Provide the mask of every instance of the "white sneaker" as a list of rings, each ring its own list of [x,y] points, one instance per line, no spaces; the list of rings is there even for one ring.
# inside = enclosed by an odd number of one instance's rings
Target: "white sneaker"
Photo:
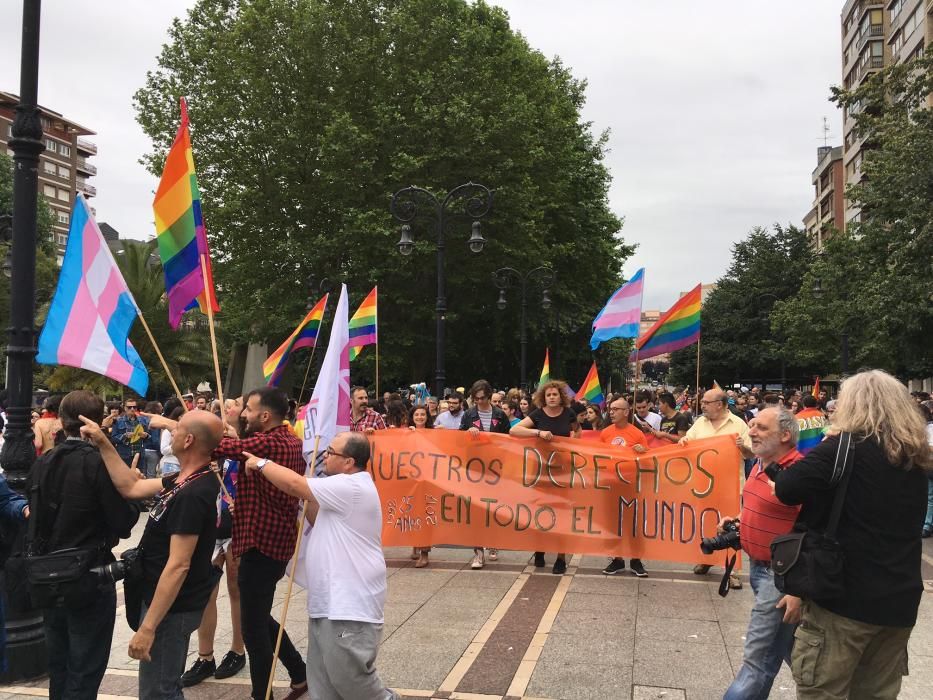
[[[477,570],[484,568],[484,556],[482,550],[479,550],[474,556],[471,562],[471,569]]]
[[[498,561],[498,553],[497,549],[493,548],[489,548],[487,551],[489,561]]]

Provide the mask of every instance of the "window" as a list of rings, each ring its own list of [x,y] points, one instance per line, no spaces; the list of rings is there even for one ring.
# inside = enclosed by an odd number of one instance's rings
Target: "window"
[[[58,222],[65,225],[69,224],[69,213],[59,211],[57,214],[57,218]]]
[[[57,143],[51,139],[46,139],[46,149],[53,153],[57,151]]]
[[[56,188],[50,185],[43,185],[43,194],[48,198],[52,199],[56,198],[57,194]]]
[[[66,245],[67,243],[68,238],[67,234],[63,234],[59,233],[58,235],[57,233],[57,241],[59,245]]]
[[[899,52],[903,45],[904,41],[904,32],[900,31],[895,35],[891,44],[891,48],[892,54],[896,56]]]
[[[58,166],[58,175],[63,178],[69,179],[71,174],[70,168],[62,166]]]
[[[68,202],[69,200],[69,194],[68,190],[62,189],[58,189],[58,200]]]
[[[890,17],[892,22],[900,13],[903,9],[904,4],[905,0],[897,0],[892,6],[890,12]]]
[[[65,157],[69,157],[71,150],[69,146],[63,144],[59,144],[59,154]]]
[[[46,161],[44,164],[44,171],[46,174],[55,175],[56,173],[56,164]]]

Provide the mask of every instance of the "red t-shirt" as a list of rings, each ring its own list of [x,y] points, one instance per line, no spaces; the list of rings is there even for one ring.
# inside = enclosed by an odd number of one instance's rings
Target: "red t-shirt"
[[[801,506],[789,506],[780,502],[772,491],[771,483],[763,468],[761,460],[757,460],[743,488],[743,498],[740,528],[740,538],[743,550],[752,558],[766,563],[770,562],[771,556],[770,545],[775,537],[789,533],[792,529]],[[781,467],[786,468],[804,457],[797,449],[793,449],[776,463]]]
[[[614,423],[600,431],[600,441],[619,447],[632,447],[637,444],[639,444],[647,448],[647,440],[644,433],[633,425],[629,423],[625,427],[620,429]]]

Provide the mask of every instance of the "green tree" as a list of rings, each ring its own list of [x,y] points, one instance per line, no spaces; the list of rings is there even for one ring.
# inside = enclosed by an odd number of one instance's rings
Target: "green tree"
[[[800,293],[777,309],[776,324],[790,339],[791,349],[797,356],[816,358],[834,368],[839,366],[840,338],[845,332],[849,339],[851,371],[862,365],[883,367],[903,377],[928,376],[933,372],[933,355],[928,337],[933,324],[933,112],[929,102],[933,89],[933,57],[929,56],[890,67],[872,76],[852,91],[834,87],[832,100],[855,117],[857,135],[866,139],[867,148],[862,165],[863,180],[847,189],[846,196],[861,208],[860,219],[847,225],[846,236],[833,239],[802,281]],[[824,294],[818,298],[812,292],[817,280]]]
[[[702,337],[700,350],[701,384],[709,386],[714,379],[723,384],[738,380],[774,380],[780,377],[782,357],[785,361],[788,380],[802,379],[811,368],[787,352],[785,335],[771,331],[771,315],[774,304],[797,294],[800,277],[809,265],[811,254],[806,233],[796,227],[775,225],[770,229],[755,227],[744,240],[734,244],[730,266],[703,303],[701,314]],[[696,347],[692,346],[671,354],[671,380],[675,383],[693,386],[696,382]]]
[[[462,0],[202,0],[170,28],[170,39],[136,97],[137,118],[155,144],[145,163],[157,175],[178,124],[178,96],[188,96],[194,153],[222,301],[222,322],[233,341],[261,340],[277,345],[300,319],[307,295],[302,282],[312,273],[348,283],[352,310],[375,283],[380,284],[380,371],[384,387],[433,377],[435,273],[433,225],[415,222],[415,253],[403,259],[394,248],[399,233],[387,210],[392,192],[412,183],[442,194],[469,179],[495,188],[495,205],[483,228],[489,242],[481,256],[468,251],[469,219],[453,221],[448,232],[448,384],[465,384],[480,375],[500,383],[518,381],[518,303],[499,313],[490,273],[505,264],[523,270],[548,262],[559,271],[552,312],[529,314],[529,360],[560,339],[567,364],[589,362],[588,348],[568,331],[585,327],[620,280],[621,266],[632,250],[619,236],[621,222],[607,207],[609,176],[603,163],[608,135],[595,135],[580,116],[586,86],[557,60],[548,60],[511,29],[504,10]],[[355,381],[372,381],[374,353],[367,351],[352,366]]]

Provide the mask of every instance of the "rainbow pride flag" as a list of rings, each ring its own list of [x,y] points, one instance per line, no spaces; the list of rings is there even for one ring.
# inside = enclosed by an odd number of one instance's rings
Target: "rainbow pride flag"
[[[169,322],[173,329],[177,328],[185,311],[198,307],[207,314],[209,302],[214,313],[220,310],[215,296],[208,244],[202,215],[200,195],[195,171],[188,127],[189,123],[186,102],[181,98],[181,123],[165,163],[162,176],[153,203],[159,253],[163,267],[169,308]],[[201,255],[206,259],[206,280],[201,268]]]
[[[577,394],[578,398],[586,399],[590,403],[600,405],[604,404],[604,397],[601,389],[596,362],[594,361],[588,373]]]
[[[315,346],[329,295],[325,294],[306,315],[294,331],[267,359],[263,364],[263,372],[265,379],[269,385],[276,386],[285,370],[292,351],[301,348]]]
[[[661,316],[657,322],[636,341],[636,350],[630,355],[630,361],[642,360],[686,347],[698,341],[700,336],[701,287],[699,283],[695,288],[683,296],[666,312]]]
[[[797,449],[804,455],[815,447],[822,441],[827,423],[825,417],[819,408],[806,408],[796,413],[799,429],[799,433]]]
[[[364,346],[378,342],[377,319],[377,285],[370,292],[349,321],[349,360],[353,361],[360,353]]]
[[[544,362],[540,376],[538,382],[538,387],[551,380],[550,379],[549,354],[549,348],[547,348],[546,351]]]
[[[812,395],[814,398],[818,398],[820,391],[820,379],[817,375],[812,391]]]

